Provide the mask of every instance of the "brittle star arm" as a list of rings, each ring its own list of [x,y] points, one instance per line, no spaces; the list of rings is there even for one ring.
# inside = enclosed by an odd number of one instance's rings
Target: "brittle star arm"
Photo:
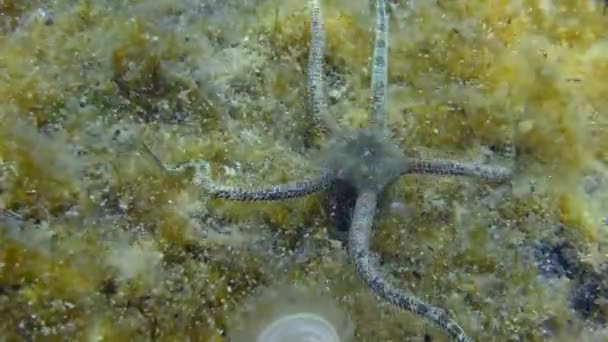
[[[386,107],[387,85],[387,64],[389,39],[388,34],[388,17],[385,0],[376,0],[376,16],[375,39],[372,63],[371,90],[371,104],[369,116],[369,123],[371,128],[384,133],[386,129]]]
[[[325,96],[323,74],[323,64],[325,41],[325,33],[323,25],[323,18],[320,4],[320,0],[309,0],[308,3],[310,9],[311,23],[310,31],[311,35],[308,64],[308,92],[309,110],[312,115],[313,122],[318,129],[323,133],[334,133],[337,129],[336,123],[328,115],[328,108]]]
[[[315,177],[306,177],[301,180],[278,184],[269,185],[252,188],[219,185],[209,180],[209,162],[202,160],[190,161],[182,163],[176,166],[169,166],[164,164],[151,150],[146,144],[143,144],[145,152],[149,155],[162,170],[170,174],[180,174],[188,170],[194,170],[193,183],[197,186],[201,188],[212,197],[238,201],[272,201],[305,196],[310,194],[328,189],[331,184],[334,180],[333,174],[329,172],[323,172],[319,175]]]
[[[485,165],[474,163],[469,163],[450,160],[434,159],[406,159],[403,163],[401,169],[401,174],[418,174],[441,175],[468,176],[481,178],[489,181],[496,182],[506,181],[512,177],[512,169],[504,167]]]
[[[421,316],[440,326],[453,339],[460,342],[467,342],[472,341],[454,319],[450,318],[444,309],[425,303],[414,296],[389,284],[371,262],[369,252],[372,226],[377,204],[377,193],[373,191],[364,191],[358,197],[356,202],[351,226],[349,232],[349,253],[357,272],[367,285],[376,294],[385,300],[401,308]]]

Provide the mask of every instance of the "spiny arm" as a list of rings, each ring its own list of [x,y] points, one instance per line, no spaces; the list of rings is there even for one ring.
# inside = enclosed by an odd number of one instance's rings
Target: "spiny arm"
[[[305,196],[313,193],[322,191],[327,189],[332,182],[332,178],[327,174],[320,175],[322,176],[305,178],[299,181],[295,181],[281,184],[262,186],[255,188],[250,188],[246,189],[238,187],[222,186],[207,182],[197,184],[205,189],[212,197],[240,201],[272,201]]]
[[[386,128],[386,114],[387,78],[387,69],[388,49],[389,39],[388,35],[389,27],[388,17],[385,0],[376,0],[376,17],[375,40],[372,64],[371,91],[371,104],[369,116],[370,127],[378,131],[385,132]]]
[[[403,164],[401,174],[418,174],[441,175],[467,176],[478,177],[489,181],[498,182],[505,181],[511,178],[513,171],[509,168],[496,166],[484,165],[476,163],[468,163],[450,160],[434,159],[408,159]]]
[[[377,193],[370,191],[359,195],[356,202],[352,223],[349,233],[349,253],[357,272],[376,295],[401,308],[421,316],[440,326],[453,339],[460,342],[468,342],[472,341],[464,332],[457,322],[450,318],[445,310],[423,302],[414,296],[389,284],[370,261],[369,248],[372,226],[377,204]]]
[[[323,66],[325,35],[323,24],[323,18],[319,0],[308,0],[310,10],[311,22],[311,40],[309,49],[308,72],[308,94],[309,108],[314,124],[322,133],[333,132],[337,129],[334,121],[330,120],[327,110],[328,109],[324,91]]]
[[[301,180],[286,183],[263,186],[252,188],[245,188],[219,185],[213,182],[209,181],[209,165],[207,161],[201,160],[185,162],[173,167],[165,165],[151,150],[146,144],[143,144],[145,152],[149,155],[162,170],[171,174],[178,174],[190,170],[194,170],[193,183],[197,186],[201,188],[212,197],[238,201],[272,201],[305,196],[317,192],[322,191],[328,188],[334,179],[332,174],[326,172],[316,177],[308,177]]]
[[[492,182],[503,182],[512,178],[517,168],[517,149],[515,144],[518,124],[517,118],[511,133],[510,141],[505,146],[505,151],[511,162],[510,167],[506,167],[486,165],[472,162],[463,162],[446,159],[424,159],[408,158],[403,161],[401,167],[401,175],[408,174],[448,175],[477,177]]]

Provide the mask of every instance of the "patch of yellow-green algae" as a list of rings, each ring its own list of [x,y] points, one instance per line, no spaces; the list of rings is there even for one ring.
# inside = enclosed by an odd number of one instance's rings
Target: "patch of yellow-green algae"
[[[204,158],[212,164],[212,178],[227,184],[282,182],[308,174],[319,167],[312,147],[326,143],[313,131],[306,110],[306,71],[309,35],[309,16],[303,1],[61,1],[0,1],[0,207],[3,216],[0,243],[0,329],[4,338],[140,339],[222,341],[229,317],[249,293],[285,280],[328,285],[355,322],[357,341],[397,340],[427,336],[443,341],[444,334],[419,318],[378,302],[357,280],[343,253],[328,242],[329,225],[321,196],[275,203],[235,203],[209,199],[184,177],[165,176],[139,147],[144,141],[167,163]],[[514,140],[517,172],[511,187],[458,178],[405,177],[390,189],[377,218],[372,249],[381,255],[387,277],[426,300],[448,308],[475,340],[601,340],[606,312],[606,218],[608,214],[608,84],[608,20],[601,1],[493,1],[391,2],[388,120],[396,142],[411,156],[437,156],[508,164],[506,149]],[[374,16],[367,1],[323,1],[326,35],[326,85],[331,112],[343,126],[361,127],[366,121]],[[537,250],[567,244],[568,276],[552,277],[540,271]],[[586,290],[592,299],[581,302]]]

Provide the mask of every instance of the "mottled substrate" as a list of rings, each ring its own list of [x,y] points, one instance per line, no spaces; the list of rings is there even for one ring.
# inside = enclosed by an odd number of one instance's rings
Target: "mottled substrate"
[[[0,329],[6,337],[140,338],[222,340],[227,314],[236,311],[244,296],[258,288],[291,279],[303,283],[325,283],[352,315],[360,341],[396,340],[428,334],[441,340],[443,335],[416,317],[376,302],[354,277],[343,253],[327,240],[328,221],[320,196],[271,204],[231,203],[207,198],[184,179],[164,176],[137,148],[145,140],[168,163],[203,157],[213,163],[213,178],[232,184],[282,181],[307,174],[319,165],[312,147],[323,145],[305,112],[305,78],[309,20],[303,1],[74,1],[45,1],[0,1],[0,195],[4,219],[0,236]],[[558,8],[545,1],[485,1],[392,3],[389,72],[389,122],[395,139],[407,155],[500,160],[515,128],[518,173],[511,186],[490,187],[472,180],[406,176],[388,193],[376,227],[373,247],[392,279],[428,301],[446,307],[476,340],[540,340],[552,335],[557,340],[600,340],[607,313],[607,259],[608,163],[608,47],[608,21],[601,2],[561,1]],[[366,1],[323,1],[326,20],[328,84],[331,114],[342,124],[357,128],[364,123],[368,101],[371,15]]]

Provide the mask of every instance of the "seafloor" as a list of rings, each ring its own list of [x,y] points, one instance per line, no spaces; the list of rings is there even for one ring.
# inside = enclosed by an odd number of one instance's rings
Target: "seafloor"
[[[306,75],[310,22],[305,0],[0,0],[0,341],[87,341],[158,340],[226,341],[232,318],[257,309],[249,297],[261,292],[275,293],[276,305],[281,305],[281,287],[294,283],[326,293],[355,325],[355,341],[444,341],[446,335],[425,320],[381,302],[359,281],[342,245],[333,236],[323,194],[277,203],[235,203],[210,198],[187,177],[167,177],[141,149],[144,142],[167,163],[203,158],[212,164],[212,179],[228,184],[255,184],[287,181],[313,173],[319,166],[315,148],[326,143],[315,132],[306,105]],[[516,173],[510,185],[490,185],[474,179],[409,176],[392,185],[375,222],[373,248],[387,277],[425,300],[448,309],[477,341],[607,341],[608,301],[608,19],[603,2],[592,0],[489,0],[447,1],[391,0],[390,5],[389,124],[394,140],[408,156],[433,156],[516,165]],[[367,0],[323,0],[327,44],[325,74],[330,113],[345,127],[364,126],[367,114],[374,16]],[[504,160],[506,147],[514,144],[517,152],[515,160]]]

